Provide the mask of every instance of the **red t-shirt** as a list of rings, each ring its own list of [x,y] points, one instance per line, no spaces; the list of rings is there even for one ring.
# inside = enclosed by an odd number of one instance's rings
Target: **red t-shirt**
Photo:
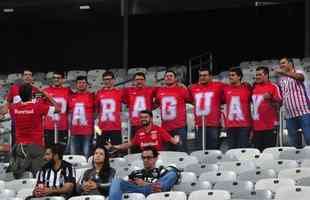
[[[93,134],[94,124],[94,112],[95,108],[94,101],[94,96],[92,93],[88,92],[79,92],[72,94],[70,99],[69,100],[69,111],[71,116],[70,125],[70,131],[72,135],[91,135]]]
[[[95,103],[97,107],[99,115],[99,128],[104,131],[121,131],[121,115],[123,96],[123,90],[115,88],[114,88],[110,90],[103,88],[97,92],[95,99]]]
[[[9,107],[11,116],[15,119],[15,123],[16,141],[17,144],[37,144],[43,146],[43,116],[47,114],[49,109],[49,105],[41,101],[36,103],[32,102],[22,103],[22,102],[10,105]]]
[[[6,100],[10,103],[16,103],[21,102],[21,99],[19,95],[19,90],[20,84],[13,84],[10,88],[10,89],[7,95],[6,96]],[[32,93],[33,95],[38,92],[38,89],[36,87],[32,86]]]
[[[156,100],[159,102],[162,122],[162,127],[168,131],[170,131],[178,128],[182,128],[186,126],[186,102],[190,100],[189,93],[187,89],[188,88],[178,87],[161,87],[157,89],[156,96]]]
[[[275,128],[275,126],[278,126],[279,119],[278,118],[278,112],[277,108],[272,105],[272,102],[277,102],[281,103],[282,101],[282,97],[279,89],[278,86],[273,83],[269,81],[270,82],[259,84],[254,84],[252,94],[253,112],[252,116],[253,120],[253,127],[255,131],[271,130]],[[272,98],[271,100],[265,100],[263,99],[263,95],[267,92],[271,94]]]
[[[163,150],[163,143],[165,142],[169,142],[172,138],[172,136],[164,129],[158,126],[154,125],[152,125],[151,130],[148,132],[147,133],[144,127],[143,129],[143,127],[137,130],[134,137],[131,141],[132,144],[140,147],[140,149],[142,149],[147,146],[153,146],[159,151]]]
[[[205,125],[211,127],[220,127],[221,113],[221,108],[220,108],[222,99],[224,84],[220,82],[214,81],[213,81],[205,85],[197,84],[193,84],[189,89],[191,94],[191,98],[194,105],[194,109],[195,121],[197,126],[200,127],[202,126],[202,116],[205,116]]]
[[[223,95],[223,100],[226,105],[225,120],[225,126],[226,128],[237,127],[250,127],[251,125],[251,110],[250,106],[251,102],[251,88],[247,85],[242,84],[241,86],[226,85],[224,88]]]
[[[50,130],[54,129],[54,123],[57,122],[57,129],[60,130],[67,130],[68,128],[68,117],[67,113],[68,107],[68,102],[71,92],[72,91],[68,88],[64,87],[56,88],[58,87],[49,87],[43,90],[49,94],[49,95],[53,97],[53,98],[57,103],[62,112],[58,113],[53,113],[49,111],[48,115],[45,118],[45,123],[44,128],[46,129],[50,129]]]
[[[155,89],[152,87],[136,88],[138,87],[127,87],[129,88],[125,88],[124,93],[125,99],[124,99],[126,104],[127,104],[129,112],[131,126],[140,126],[139,113],[140,111],[145,110],[152,110],[153,106],[153,101],[155,94]]]

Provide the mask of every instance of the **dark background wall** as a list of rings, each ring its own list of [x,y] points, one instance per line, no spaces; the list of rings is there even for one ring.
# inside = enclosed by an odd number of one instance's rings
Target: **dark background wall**
[[[198,55],[206,51],[212,51],[215,57],[215,65],[218,69],[237,64],[244,60],[256,60],[276,58],[282,55],[288,55],[292,57],[302,57],[304,48],[304,11],[303,4],[289,4],[289,5],[247,8],[221,9],[205,12],[152,15],[144,16],[130,16],[129,23],[129,65],[154,65],[185,64],[190,57]],[[73,69],[106,66],[121,67],[122,61],[122,21],[121,17],[101,15],[97,13],[84,15],[71,19],[56,19],[25,15],[7,18],[7,20],[2,20],[0,26],[0,51],[1,57],[0,64],[2,72],[18,71],[25,65],[32,66],[34,71],[46,71],[59,68]]]

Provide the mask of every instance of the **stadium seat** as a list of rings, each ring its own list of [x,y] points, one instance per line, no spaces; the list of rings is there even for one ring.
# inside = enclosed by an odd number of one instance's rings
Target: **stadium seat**
[[[293,149],[284,151],[280,153],[279,158],[279,159],[286,160],[299,160],[310,159],[310,148],[305,148],[301,149]]]
[[[230,193],[228,191],[222,190],[197,190],[199,191],[194,191],[191,193],[190,194],[188,200],[229,200],[231,197]]]
[[[141,159],[141,153],[137,153],[133,154],[129,154],[125,156],[123,157],[128,160],[129,163],[136,160]]]
[[[15,197],[16,195],[16,191],[14,190],[8,189],[4,189],[0,191],[0,199],[4,199],[12,197]]]
[[[226,155],[228,155],[232,157],[236,157],[239,160],[246,160],[253,159],[254,155],[259,155],[260,153],[261,152],[257,149],[253,148],[239,148],[235,149],[231,149],[226,152]]]
[[[260,153],[262,154],[257,154],[252,157],[252,159],[250,156],[249,160],[253,160],[253,162],[254,162],[256,166],[260,166],[263,162],[270,160],[273,160],[274,158],[273,154],[269,153]]]
[[[235,172],[231,171],[223,171],[215,172],[217,171],[212,171],[210,172],[202,173],[199,177],[198,181],[208,181],[212,183],[213,184],[217,182],[224,181],[236,181],[237,179],[237,174]]]
[[[36,198],[31,198],[31,200],[65,200],[65,198],[64,197],[56,196],[50,196],[46,197]]]
[[[196,182],[181,182],[180,184],[176,184],[173,189],[173,191],[182,191],[186,193],[187,195],[194,191],[198,190],[207,189],[212,189],[212,184],[210,182],[206,181],[200,181]]]
[[[5,189],[5,181],[1,180],[0,181],[0,191],[4,189]]]
[[[187,200],[187,197],[185,193],[183,192],[177,191],[174,191],[170,192],[165,192],[153,193],[147,196],[146,200]]]
[[[26,189],[22,189],[18,191],[17,192],[16,198],[17,197],[22,199],[26,199],[25,198],[32,195],[33,189],[34,188],[30,189],[32,188],[24,188]]]
[[[197,175],[195,173],[191,172],[181,172],[181,178],[180,182],[183,183],[189,183],[196,182],[197,180]]]
[[[256,182],[261,179],[272,178],[276,178],[277,176],[276,172],[272,169],[268,169],[264,170],[257,170],[247,171],[239,174],[238,176],[238,180],[246,181],[247,180],[254,182]]]
[[[186,166],[184,169],[184,171],[193,172],[198,176],[200,176],[201,173],[212,171],[218,171],[218,165],[216,164],[193,164]]]
[[[272,191],[268,190],[257,190],[253,191],[244,193],[239,193],[234,196],[234,200],[268,200],[273,198],[273,194]]]
[[[274,158],[275,159],[279,159],[279,157],[280,153],[284,151],[293,149],[296,150],[296,148],[294,147],[269,147],[271,148],[267,148],[262,152],[265,153],[269,153],[273,154]]]
[[[178,168],[182,170],[184,170],[185,167],[190,165],[193,164],[198,164],[198,160],[197,158],[193,156],[188,156],[188,155],[186,156],[178,156],[164,157],[160,157],[160,158],[163,162],[166,165],[164,166],[170,165],[174,165]]]
[[[77,182],[82,179],[84,174],[87,169],[90,169],[88,168],[79,168],[75,170],[77,172],[75,172],[76,174],[75,179],[76,177],[76,182]]]
[[[187,156],[189,155],[185,152],[173,151],[159,151],[159,154],[160,158],[164,159],[166,158],[170,159],[168,158],[174,157],[178,157]]]
[[[256,169],[256,166],[254,162],[250,160],[249,161],[245,161],[246,160],[242,161],[238,161],[224,162],[220,162],[218,163],[219,167],[219,171],[233,171],[237,173],[238,174],[248,171],[251,171]]]
[[[255,189],[258,190],[270,190],[274,192],[278,191],[276,190],[283,187],[295,187],[295,181],[293,179],[285,178],[271,178],[269,179],[262,179],[258,181],[255,185]]]
[[[123,198],[121,199],[126,200],[145,200],[145,196],[143,194],[139,193],[125,193],[124,195],[123,193]]]
[[[293,168],[291,169],[285,169],[280,171],[278,177],[281,178],[288,178],[292,179],[296,181],[296,185],[310,186],[310,168]]]
[[[310,192],[310,187],[302,186],[294,186],[296,187],[285,188],[287,187],[281,188],[279,188],[276,192],[275,196],[275,200],[309,200]]]
[[[122,178],[126,177],[134,170],[128,167],[121,167],[117,169],[116,170],[115,177]]]
[[[9,182],[6,182],[6,189],[13,190],[17,191],[16,192],[22,189],[29,188],[33,189],[35,186],[37,182],[37,180],[35,179],[15,179],[17,180],[13,180]]]
[[[130,77],[135,74],[135,73],[140,72],[146,73],[147,72],[146,68],[132,68],[128,69],[128,74]]]
[[[200,163],[203,163],[214,164],[209,161],[211,160],[216,160],[216,157],[221,156],[223,155],[221,151],[219,150],[204,150],[206,151],[201,150],[199,151],[194,151],[189,155],[197,157]]]
[[[214,185],[213,189],[221,190],[225,190],[230,192],[233,198],[238,196],[238,194],[249,193],[253,191],[254,189],[254,184],[250,181],[224,181],[222,182],[218,182]]]
[[[297,161],[293,160],[266,160],[268,161],[264,161],[260,166],[257,166],[261,169],[272,169],[278,172],[285,169],[297,168],[298,166],[298,165]]]
[[[69,200],[104,200],[105,198],[104,196],[100,195],[84,195],[80,196],[77,196],[69,198]]]
[[[63,156],[63,160],[64,160],[70,163],[76,167],[79,166],[83,167],[84,166],[88,166],[88,163],[86,157],[82,155],[65,155]]]
[[[305,168],[310,168],[310,159],[306,159],[304,160],[299,160],[299,163],[300,167]]]
[[[119,167],[127,167],[128,165],[128,161],[124,158],[118,157],[120,158],[110,158],[110,166],[113,168],[117,169]]]
[[[10,83],[14,83],[18,80],[21,79],[21,74],[19,73],[11,73],[13,74],[9,74],[7,78],[7,82]]]
[[[82,70],[70,70],[69,72],[68,70],[67,76],[67,80],[74,80],[77,78],[75,77],[82,76],[87,76],[87,72]]]

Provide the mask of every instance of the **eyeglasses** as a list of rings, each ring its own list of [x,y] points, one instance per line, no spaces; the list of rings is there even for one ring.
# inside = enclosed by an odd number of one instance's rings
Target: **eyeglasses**
[[[155,158],[152,156],[141,156],[142,160],[146,160],[145,159],[149,160]]]

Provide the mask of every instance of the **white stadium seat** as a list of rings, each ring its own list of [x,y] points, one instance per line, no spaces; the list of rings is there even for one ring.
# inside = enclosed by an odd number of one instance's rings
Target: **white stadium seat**
[[[294,160],[266,160],[268,161],[264,161],[259,167],[261,169],[272,169],[278,172],[285,169],[289,169],[298,167],[298,163]]]
[[[221,151],[219,150],[204,150],[206,151],[200,150],[202,151],[195,151],[190,154],[192,156],[193,156],[197,157],[200,163],[209,163],[213,164],[210,161],[212,157],[213,159],[211,160],[216,160],[216,157],[221,156],[223,155]]]
[[[222,182],[218,182],[214,185],[213,189],[224,190],[229,191],[231,194],[233,198],[237,196],[239,195],[237,194],[249,193],[253,191],[254,189],[254,184],[250,181],[226,181]]]
[[[236,149],[231,149],[226,152],[226,155],[230,155],[235,157],[239,160],[246,160],[253,159],[254,155],[259,155],[260,153],[261,152],[257,149],[253,148],[238,148]]]
[[[122,199],[125,200],[145,200],[145,196],[143,194],[139,193],[124,193]]]
[[[230,193],[228,191],[222,190],[197,190],[199,191],[194,191],[191,193],[190,194],[188,200],[229,200],[231,197]]]
[[[15,180],[11,180],[13,181],[6,182],[6,189],[15,190],[16,192],[22,189],[28,188],[32,188],[32,190],[35,186],[37,182],[37,180],[35,179],[17,179]]]
[[[33,191],[33,187],[32,189],[30,188],[24,188],[26,189],[22,189],[18,191],[17,192],[17,193],[16,197],[23,199],[24,199],[29,196],[32,196]]]
[[[216,164],[193,164],[186,166],[184,170],[184,171],[193,172],[198,175],[199,177],[201,173],[212,171],[218,171],[218,165]]]
[[[269,147],[271,148],[267,148],[262,152],[265,153],[269,153],[273,154],[274,158],[275,159],[279,159],[279,157],[280,153],[287,150],[292,150],[290,149],[296,150],[296,148],[294,147]]]
[[[214,183],[222,181],[236,181],[237,179],[237,174],[235,172],[231,171],[223,171],[215,172],[217,171],[213,171],[209,172],[203,173],[199,176],[199,181],[208,181],[212,183]]]
[[[105,197],[101,195],[84,195],[82,196],[77,196],[69,198],[69,200],[105,200]]]
[[[279,188],[276,192],[275,196],[275,200],[309,200],[310,192],[310,187],[302,186],[294,186],[296,187],[285,188],[287,187],[281,188]]]
[[[185,193],[183,192],[177,191],[173,191],[171,192],[165,192],[153,193],[148,196],[147,196],[146,200],[187,200],[187,197]]]
[[[286,187],[289,188],[295,187],[295,181],[293,179],[283,178],[272,178],[268,179],[262,179],[258,181],[255,185],[255,189],[258,190],[270,190],[274,192],[275,192],[280,188]]]
[[[256,166],[254,162],[250,160],[248,161],[243,160],[245,161],[238,161],[224,162],[220,162],[218,163],[220,172],[221,171],[233,171],[237,173],[238,174],[248,171],[251,171],[256,169]]]
[[[238,176],[238,180],[244,180],[242,181],[248,180],[254,182],[256,182],[261,179],[271,178],[275,178],[277,177],[277,173],[272,169],[267,169],[265,170],[259,170],[247,171],[239,174]]]
[[[212,184],[210,182],[206,181],[199,181],[197,182],[181,182],[180,184],[176,184],[173,189],[173,191],[182,191],[186,193],[187,194],[189,194],[194,191],[198,190],[207,189],[212,189]]]
[[[281,178],[288,178],[292,179],[296,181],[296,185],[310,186],[310,168],[291,168],[293,169],[288,169],[282,170],[280,171],[278,177]]]

